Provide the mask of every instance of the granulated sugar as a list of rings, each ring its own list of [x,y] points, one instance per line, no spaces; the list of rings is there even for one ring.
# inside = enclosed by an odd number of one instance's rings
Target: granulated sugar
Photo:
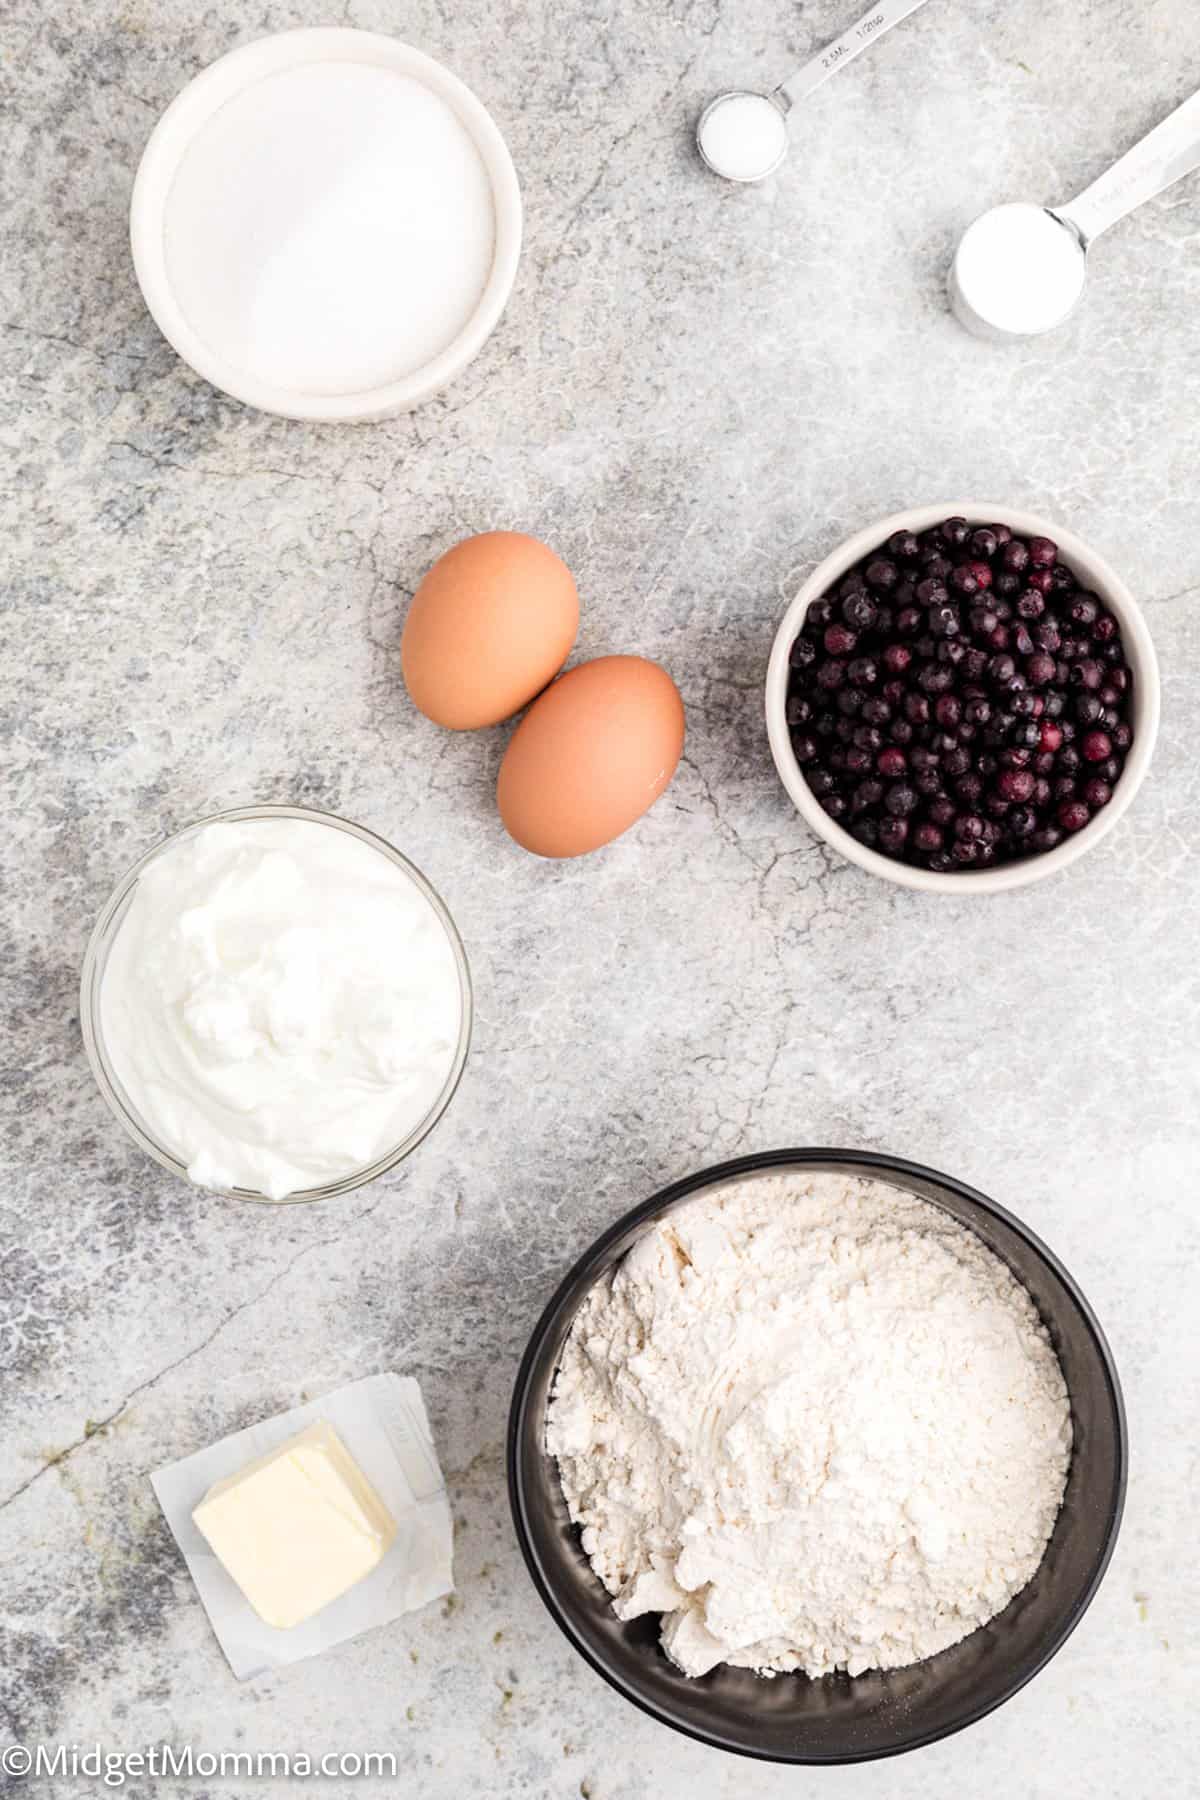
[[[200,128],[184,154],[166,201],[164,231],[168,275],[178,303],[197,335],[244,372],[289,391],[313,394],[351,393],[392,382],[425,367],[454,341],[475,311],[491,270],[496,222],[489,177],[471,136],[447,101],[415,78],[365,63],[332,60],[277,72],[239,91]]]

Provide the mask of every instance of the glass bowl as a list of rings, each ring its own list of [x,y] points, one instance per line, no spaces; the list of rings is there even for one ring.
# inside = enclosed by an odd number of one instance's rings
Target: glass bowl
[[[277,819],[308,821],[348,833],[382,854],[405,874],[429,902],[444,929],[454,957],[460,982],[461,1022],[454,1058],[440,1093],[423,1119],[398,1143],[374,1162],[325,1185],[295,1191],[276,1201],[255,1190],[237,1187],[202,1190],[273,1206],[316,1201],[353,1191],[395,1167],[429,1134],[447,1108],[461,1080],[469,1051],[473,1014],[472,986],[465,950],[453,919],[442,899],[420,870],[385,840],[364,827],[320,810],[284,805],[258,805],[226,810],[206,817],[171,835],[143,856],[118,885],[97,921],[86,951],[81,977],[80,1014],[84,1045],[95,1080],[114,1117],[139,1146],[159,1164],[192,1186],[186,1166],[150,1129],[120,1084],[105,1048],[101,1019],[100,995],[108,958],[140,877],[147,867],[195,832],[215,823]]]
[[[624,1697],[664,1724],[713,1747],[764,1760],[802,1765],[869,1761],[926,1745],[977,1721],[1016,1693],[1058,1652],[1091,1601],[1109,1562],[1120,1526],[1126,1480],[1127,1436],[1118,1376],[1106,1340],[1084,1296],[1057,1258],[1016,1218],[964,1183],[916,1164],[862,1151],[789,1149],[748,1156],[702,1171],[668,1187],[618,1221],[576,1262],[547,1306],[531,1337],[517,1379],[508,1428],[507,1462],[510,1502],[520,1546],[541,1600],[580,1655]],[[747,1670],[723,1665],[692,1680],[672,1665],[660,1648],[658,1615],[620,1622],[570,1523],[555,1463],[544,1448],[546,1407],[565,1339],[584,1296],[619,1260],[650,1224],[710,1186],[796,1168],[878,1180],[937,1205],[978,1235],[1027,1288],[1049,1333],[1070,1392],[1074,1443],[1063,1503],[1042,1562],[1029,1584],[991,1621],[937,1656],[901,1669],[810,1679],[800,1674],[764,1679]]]

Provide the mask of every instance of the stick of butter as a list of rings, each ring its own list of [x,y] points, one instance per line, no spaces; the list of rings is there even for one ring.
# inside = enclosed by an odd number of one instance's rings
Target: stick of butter
[[[194,1522],[258,1616],[271,1627],[287,1631],[320,1611],[375,1569],[396,1536],[396,1524],[330,1424],[318,1422],[210,1488],[192,1514]]]

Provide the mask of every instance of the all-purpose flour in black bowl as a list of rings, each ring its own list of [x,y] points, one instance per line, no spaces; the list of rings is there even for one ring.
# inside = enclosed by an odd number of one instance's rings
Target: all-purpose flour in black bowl
[[[679,1183],[625,1218],[575,1266],[540,1322],[520,1371],[510,1424],[509,1478],[518,1535],[541,1596],[580,1652],[625,1695],[667,1724],[721,1747],[778,1761],[846,1761],[896,1753],[959,1729],[1015,1692],[1058,1648],[1089,1603],[1115,1542],[1125,1478],[1124,1423],[1115,1369],[1087,1303],[1049,1252],[1002,1209],[947,1177],[886,1158],[827,1151],[789,1151],[729,1163]],[[547,1449],[547,1408],[572,1324],[590,1292],[585,1333],[569,1351],[550,1432],[583,1534],[572,1524],[559,1467]],[[787,1233],[793,1202],[811,1211],[814,1230]],[[695,1310],[693,1342],[676,1328]],[[844,1229],[836,1228],[837,1195],[845,1195]]]

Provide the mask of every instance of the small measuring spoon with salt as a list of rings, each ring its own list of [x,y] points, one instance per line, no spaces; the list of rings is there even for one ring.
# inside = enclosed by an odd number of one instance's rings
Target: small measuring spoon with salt
[[[819,88],[837,69],[853,60],[872,42],[924,5],[927,0],[880,0],[861,19],[768,95],[739,89],[717,95],[705,108],[697,124],[696,137],[699,154],[712,173],[740,183],[760,181],[775,172],[786,156],[789,140],[787,117],[792,108]]]
[[[948,281],[951,305],[960,322],[975,335],[997,341],[1014,341],[1046,332],[1065,322],[1080,302],[1086,285],[1088,249],[1097,237],[1131,212],[1200,167],[1200,92],[1191,96],[1076,198],[1052,209],[1024,201],[998,206],[980,215],[966,230],[956,250]]]

